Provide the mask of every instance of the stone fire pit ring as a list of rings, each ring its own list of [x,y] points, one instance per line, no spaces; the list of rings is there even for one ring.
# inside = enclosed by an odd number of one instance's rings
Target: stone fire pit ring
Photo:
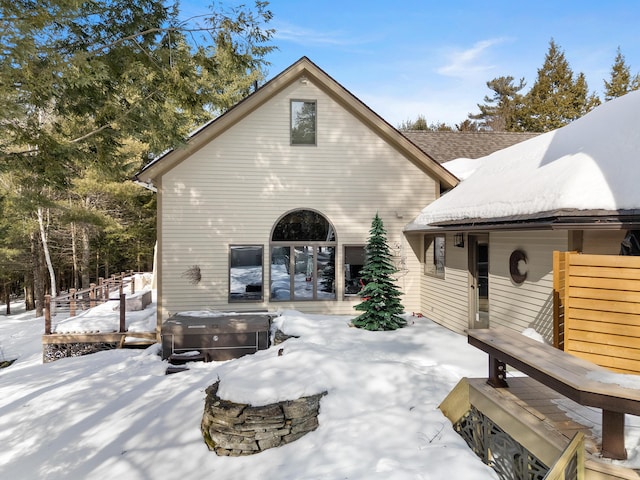
[[[318,416],[321,398],[328,392],[260,406],[256,406],[228,401],[217,396],[219,381],[207,388],[204,412],[201,424],[201,429],[205,442],[210,450],[221,456],[241,456],[255,454],[267,449],[291,443],[319,427]]]

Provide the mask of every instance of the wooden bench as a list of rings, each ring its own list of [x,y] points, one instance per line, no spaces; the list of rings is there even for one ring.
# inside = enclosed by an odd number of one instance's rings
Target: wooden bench
[[[488,383],[495,388],[505,388],[509,386],[506,380],[506,365],[510,365],[516,369],[579,404],[602,409],[602,445],[601,452],[604,457],[615,459],[627,459],[624,441],[624,430],[625,414],[640,415],[640,389],[629,388],[595,379],[593,373],[605,373],[615,375],[607,369],[525,336],[513,330],[502,327],[492,327],[488,329],[468,329],[468,343],[488,353],[489,357],[489,374]]]

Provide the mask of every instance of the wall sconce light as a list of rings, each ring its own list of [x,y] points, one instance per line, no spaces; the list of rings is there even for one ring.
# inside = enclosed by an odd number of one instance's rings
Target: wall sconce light
[[[454,246],[463,248],[464,246],[464,234],[462,233],[455,233],[454,236]]]

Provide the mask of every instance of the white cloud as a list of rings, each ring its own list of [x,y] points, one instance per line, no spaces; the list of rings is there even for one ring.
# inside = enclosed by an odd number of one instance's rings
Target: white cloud
[[[345,38],[344,32],[336,31],[325,31],[321,32],[286,23],[279,23],[275,28],[276,32],[274,36],[276,40],[290,42],[305,46],[349,45],[354,42]]]
[[[453,49],[448,55],[449,57],[447,63],[436,70],[439,74],[453,77],[464,78],[470,77],[480,72],[485,72],[495,67],[485,63],[485,58],[488,51],[492,46],[505,42],[504,38],[493,39],[483,40],[475,43],[471,48],[465,50]]]

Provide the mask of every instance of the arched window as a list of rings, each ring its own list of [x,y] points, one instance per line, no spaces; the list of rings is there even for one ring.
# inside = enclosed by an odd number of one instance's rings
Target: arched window
[[[324,300],[336,300],[335,281],[335,259],[336,245],[335,230],[329,221],[321,213],[311,210],[296,210],[286,214],[278,220],[274,226],[271,237],[271,278],[270,282],[271,300],[277,301]]]

